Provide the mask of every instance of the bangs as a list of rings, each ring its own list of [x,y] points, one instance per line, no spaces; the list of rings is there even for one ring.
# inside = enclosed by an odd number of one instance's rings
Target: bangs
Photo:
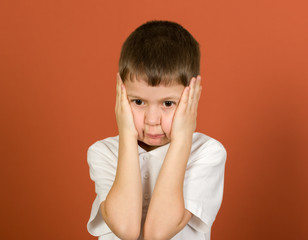
[[[169,71],[162,71],[161,68],[158,72],[156,69],[151,69],[147,68],[147,69],[128,66],[123,68],[122,68],[120,72],[119,72],[123,82],[127,81],[142,81],[146,82],[149,86],[159,86],[157,85],[169,86],[173,85],[180,84],[187,86],[189,85],[188,77],[186,73],[185,72],[175,71],[172,73]]]

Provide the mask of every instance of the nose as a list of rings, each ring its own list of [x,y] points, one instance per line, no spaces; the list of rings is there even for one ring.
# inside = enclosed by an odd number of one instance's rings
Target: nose
[[[149,107],[145,113],[145,123],[149,125],[159,125],[161,121],[161,114],[159,110],[155,107]]]

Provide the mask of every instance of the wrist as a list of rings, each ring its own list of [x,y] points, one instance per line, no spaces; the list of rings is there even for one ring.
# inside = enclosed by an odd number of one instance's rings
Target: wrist
[[[187,133],[183,134],[178,134],[175,136],[171,136],[171,143],[174,142],[178,142],[178,144],[188,144],[192,142],[193,134],[194,133]]]
[[[126,140],[137,140],[138,136],[139,135],[134,133],[128,132],[119,132],[119,138]]]
[[[190,138],[182,139],[181,138],[174,141],[171,141],[169,148],[170,151],[172,152],[176,152],[179,157],[179,159],[182,159],[187,162],[189,158],[191,151],[192,144],[192,140]]]
[[[120,136],[130,137],[137,138],[138,138],[138,133],[136,129],[135,128],[125,127],[120,127],[122,128],[118,128],[118,132]]]
[[[171,139],[170,145],[175,145],[181,147],[188,147],[190,148],[192,144],[192,135],[186,135],[184,136],[179,136],[175,138]]]

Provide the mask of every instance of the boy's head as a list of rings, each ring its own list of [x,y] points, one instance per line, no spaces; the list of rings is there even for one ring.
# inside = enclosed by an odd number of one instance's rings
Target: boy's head
[[[175,82],[184,86],[188,86],[192,77],[196,77],[200,72],[200,52],[198,43],[189,32],[180,25],[176,23],[167,21],[151,21],[142,25],[129,35],[122,47],[119,63],[119,72],[123,82],[135,79],[141,79],[151,86],[164,85],[169,85]]]
[[[184,87],[189,85],[191,78],[199,75],[200,69],[200,52],[198,43],[187,30],[177,23],[166,21],[151,21],[142,25],[129,35],[123,45],[119,62],[119,71],[121,78],[125,85],[128,98],[131,106],[138,135],[139,144],[146,150],[151,150],[170,142],[171,130],[173,117],[181,97]]]

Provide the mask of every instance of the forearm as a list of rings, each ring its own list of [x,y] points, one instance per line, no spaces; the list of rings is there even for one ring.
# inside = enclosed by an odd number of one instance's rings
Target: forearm
[[[135,235],[133,233],[140,231],[140,226],[142,214],[142,187],[140,170],[137,141],[130,137],[119,135],[119,142],[118,165],[115,180],[105,202],[105,214],[104,218],[108,225],[114,233],[130,235],[130,236]]]
[[[183,185],[186,167],[191,148],[191,139],[187,139],[179,142],[171,142],[166,156],[155,185],[147,215],[145,226],[145,239],[151,239],[154,234],[162,233],[160,234],[168,233],[170,238],[177,233],[179,225],[183,218],[185,209],[183,194]],[[170,232],[170,228],[174,230],[174,233]]]

